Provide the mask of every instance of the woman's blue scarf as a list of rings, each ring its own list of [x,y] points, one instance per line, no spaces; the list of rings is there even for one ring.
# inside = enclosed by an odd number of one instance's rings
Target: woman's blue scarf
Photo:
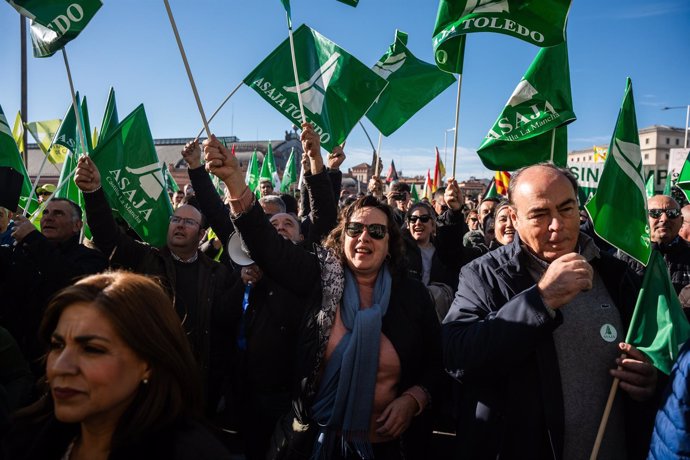
[[[370,308],[360,310],[360,299],[358,286],[354,276],[348,268],[344,269],[345,283],[340,315],[347,332],[335,348],[324,371],[312,410],[314,419],[319,425],[319,433],[312,456],[313,459],[329,459],[333,450],[339,434],[343,451],[354,449],[362,459],[373,459],[372,448],[368,438],[379,360],[380,337],[383,318],[387,310],[391,292],[391,276],[385,264],[378,274],[374,288],[373,303]]]

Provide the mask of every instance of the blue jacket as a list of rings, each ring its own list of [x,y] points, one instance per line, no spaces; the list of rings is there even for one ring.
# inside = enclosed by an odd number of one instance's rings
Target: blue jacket
[[[690,459],[690,382],[688,375],[690,368],[690,340],[683,347],[671,374],[671,380],[664,393],[663,404],[657,414],[648,459],[653,460],[659,460],[672,458],[677,459]]]
[[[473,261],[461,270],[456,298],[443,324],[444,364],[449,373],[463,382],[463,399],[459,402],[457,444],[462,450],[462,458],[480,459],[499,458],[562,459],[564,443],[564,414],[561,378],[552,333],[562,322],[562,314],[558,310],[554,319],[550,316],[525,265],[527,254],[517,236],[513,243],[499,248]],[[592,261],[592,266],[601,278],[617,308],[626,327],[630,321],[639,286],[639,279],[624,263],[602,252],[601,257]],[[625,397],[625,418],[635,422],[626,424],[629,458],[645,457],[656,406],[652,403],[637,403]]]

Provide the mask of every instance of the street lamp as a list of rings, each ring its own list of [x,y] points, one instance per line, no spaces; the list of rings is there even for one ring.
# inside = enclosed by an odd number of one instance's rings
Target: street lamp
[[[448,132],[452,132],[455,131],[455,127],[445,130],[444,137],[444,164],[447,164],[447,136]]]
[[[666,110],[679,109],[686,108],[686,120],[684,138],[684,148],[688,148],[688,133],[690,118],[690,105],[686,105],[688,106],[682,106],[664,107],[660,110]]]

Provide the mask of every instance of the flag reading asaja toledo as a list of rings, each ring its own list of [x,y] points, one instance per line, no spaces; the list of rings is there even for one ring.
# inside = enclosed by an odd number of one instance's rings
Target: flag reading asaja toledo
[[[244,79],[244,83],[256,91],[270,104],[284,115],[293,123],[299,124],[301,120],[297,91],[301,93],[306,117],[320,137],[322,146],[329,151],[344,141],[354,126],[368,110],[387,84],[385,80],[337,45],[307,26],[302,24],[293,34],[299,83],[295,84],[289,41],[285,40]]]

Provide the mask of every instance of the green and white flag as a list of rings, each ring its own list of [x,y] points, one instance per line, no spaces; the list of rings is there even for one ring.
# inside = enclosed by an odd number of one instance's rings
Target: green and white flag
[[[647,202],[632,87],[632,81],[627,78],[625,95],[618,117],[597,191],[585,207],[593,221],[595,234],[646,266],[651,255],[650,232],[647,215]]]
[[[288,25],[288,28],[292,29],[291,14],[290,0],[280,0],[286,12]]]
[[[53,145],[59,145],[74,153],[77,151],[77,147],[81,144],[80,140],[80,136],[73,106],[71,103],[52,141]],[[76,96],[76,100],[79,101],[79,94],[77,91]],[[79,104],[78,110],[81,110],[81,104]]]
[[[294,147],[293,147],[288,158],[280,189],[281,193],[288,193],[290,188],[293,184],[297,184],[297,179],[298,181],[296,166],[296,161],[294,157]]]
[[[668,268],[662,255],[657,251],[653,251],[648,265],[645,270],[643,282],[633,314],[625,342],[634,346],[645,354],[656,368],[670,376],[673,364],[677,358],[680,349],[690,337],[690,326],[681,306],[679,300],[669,276]]]
[[[416,58],[407,47],[407,33],[396,30],[394,42],[374,66],[372,70],[380,76],[390,82],[366,114],[367,118],[372,122],[383,135],[388,136],[398,129],[422,108],[447,88],[455,81],[455,77],[438,69],[435,65],[429,64]]]
[[[411,197],[411,199],[412,203],[416,203],[420,201],[419,195],[416,188],[415,184],[412,184]]]
[[[343,49],[306,25],[302,25],[293,33],[299,82],[295,84],[289,40],[285,40],[245,78],[244,82],[293,123],[300,125],[301,121],[297,92],[301,93],[307,121],[312,123],[316,132],[320,137],[322,147],[329,151],[344,141],[355,125],[368,110],[388,83]]]
[[[359,0],[337,0],[340,2],[350,6],[355,7],[358,5]]]
[[[172,205],[166,190],[166,186],[145,113],[144,106],[140,105],[119,124],[108,138],[101,142],[91,156],[102,175],[102,186],[111,207],[119,213],[136,233],[147,243],[158,247],[166,245],[167,231],[172,210]]]
[[[541,49],[508,100],[501,114],[482,142],[477,152],[484,166],[492,170],[515,170],[522,167],[553,159],[554,164],[565,167],[567,163],[567,134],[565,125],[577,119],[573,111],[567,50],[567,44],[564,42],[556,46]]]
[[[655,195],[654,179],[655,173],[654,175],[654,171],[651,171],[646,183],[645,187],[647,198],[649,198]]]
[[[254,150],[247,168],[246,176],[245,181],[249,189],[256,194],[258,191],[259,177],[258,158],[256,150]]]
[[[103,4],[100,0],[7,0],[19,13],[31,20],[31,34],[34,57],[49,57],[79,35]]]
[[[469,33],[484,32],[492,32],[506,34],[541,47],[550,47],[565,41],[565,29],[571,0],[440,0],[433,36],[435,59],[438,67],[447,72],[462,73],[462,65],[465,35]]]
[[[161,171],[165,180],[166,188],[168,191],[172,191],[174,193],[180,190],[178,185],[173,177],[170,173],[167,165],[164,161],[161,168]]]
[[[19,205],[22,209],[26,209],[32,186],[30,179],[19,152],[17,145],[12,136],[12,132],[1,106],[0,107],[0,167],[8,167],[20,174],[23,178],[20,195]],[[33,199],[31,203],[28,207],[28,211],[33,212],[37,207],[37,201]],[[12,172],[14,181],[16,174]],[[16,194],[13,199],[16,200]]]
[[[281,185],[278,175],[273,152],[271,142],[269,141],[267,149],[267,153],[264,158],[262,165],[261,171],[259,175],[259,182],[262,180],[268,180],[272,182],[274,190],[280,190]]]
[[[99,135],[98,144],[99,144],[115,130],[118,124],[118,116],[114,88],[110,87],[109,93],[101,125],[101,131]]]

